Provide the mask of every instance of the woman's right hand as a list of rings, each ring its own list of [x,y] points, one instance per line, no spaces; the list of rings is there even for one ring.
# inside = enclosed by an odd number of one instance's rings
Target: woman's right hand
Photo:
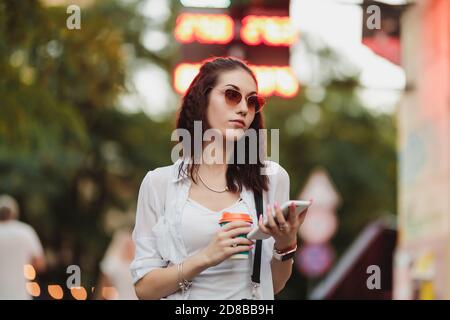
[[[248,234],[252,229],[251,224],[243,221],[235,221],[228,223],[216,232],[212,240],[206,248],[199,252],[208,267],[211,267],[216,265],[227,259],[237,253],[251,250],[251,246],[255,243],[254,241],[243,237],[237,237],[241,234]],[[236,243],[236,248],[231,246]]]

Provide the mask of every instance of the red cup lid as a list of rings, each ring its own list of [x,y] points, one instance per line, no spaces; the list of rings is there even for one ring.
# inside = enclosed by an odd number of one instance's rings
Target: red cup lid
[[[219,219],[219,223],[236,221],[240,221],[253,222],[253,221],[250,215],[246,213],[239,213],[223,212],[223,213],[220,220]]]

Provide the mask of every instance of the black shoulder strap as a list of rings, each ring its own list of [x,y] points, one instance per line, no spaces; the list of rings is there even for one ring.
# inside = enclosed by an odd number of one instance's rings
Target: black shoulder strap
[[[255,254],[253,264],[253,268],[252,281],[256,283],[260,283],[260,276],[261,256],[262,244],[262,240],[257,240],[256,243]],[[255,202],[258,221],[260,216],[263,212],[263,202],[262,193],[256,192],[254,192],[254,198]]]

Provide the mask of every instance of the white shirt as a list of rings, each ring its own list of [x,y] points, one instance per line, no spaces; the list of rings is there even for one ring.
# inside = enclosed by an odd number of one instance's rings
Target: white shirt
[[[161,268],[181,262],[189,256],[182,235],[182,217],[188,198],[191,181],[186,175],[178,176],[181,161],[179,158],[174,164],[149,171],[142,181],[139,192],[137,204],[136,220],[133,237],[136,246],[135,257],[130,267],[134,284],[146,274],[156,268]],[[268,203],[273,204],[276,200],[280,205],[289,200],[289,175],[278,163],[271,161],[266,161],[266,170],[269,180],[269,191],[263,193],[263,206],[264,210]],[[262,241],[260,286],[258,292],[261,299],[270,300],[274,299],[271,268],[270,262],[273,255],[274,239],[271,237]],[[254,225],[258,225],[253,192],[244,186],[240,196],[242,200],[249,209]],[[162,299],[189,299],[192,287],[182,295],[180,290]],[[255,246],[252,250],[252,257],[254,254]]]
[[[13,220],[4,222],[0,222],[0,300],[14,299],[15,300],[27,300],[32,298],[26,291],[26,280],[24,276],[24,265],[29,264],[34,256],[41,256],[43,252],[41,244],[36,233],[32,227],[19,221]]]
[[[228,259],[203,271],[193,279],[190,296],[189,298],[193,300],[206,300],[210,299],[219,300],[237,300],[245,298],[251,298],[251,277],[252,267],[250,257],[244,260],[232,259]],[[221,228],[219,222],[222,212],[226,211],[233,213],[246,213],[250,210],[241,199],[232,205],[217,212],[210,210],[189,197],[183,211],[182,222],[182,232],[183,240],[186,246],[188,256],[194,255],[207,246],[216,232]]]

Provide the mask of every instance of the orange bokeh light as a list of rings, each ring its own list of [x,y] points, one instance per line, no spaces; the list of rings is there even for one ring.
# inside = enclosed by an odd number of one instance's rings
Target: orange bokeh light
[[[275,95],[286,98],[294,97],[298,92],[299,88],[299,84],[292,70],[289,66],[259,66],[251,65],[250,68],[254,71],[258,81],[259,93],[265,96]],[[200,64],[194,64],[182,63],[175,68],[174,75],[174,87],[177,92],[181,94],[184,94],[199,71]]]
[[[73,297],[77,300],[86,300],[87,298],[87,293],[84,287],[73,287],[71,288],[70,289],[71,293]]]
[[[234,36],[234,21],[230,16],[223,14],[205,14],[183,13],[177,17],[175,30],[174,31],[175,38],[182,43],[188,43],[196,41],[205,44],[225,44],[230,42]]]
[[[50,296],[54,299],[58,300],[62,299],[64,295],[62,287],[59,285],[49,285],[48,288],[48,292]]]
[[[183,63],[178,65],[177,65],[174,71],[174,87],[177,92],[181,94],[185,92],[196,75],[199,71],[200,67],[200,64]]]
[[[270,46],[290,46],[298,39],[298,33],[293,26],[289,16],[282,17],[280,16],[262,16],[248,15],[242,21],[242,25],[240,33],[240,36],[243,42],[249,45],[257,45],[264,44]]]
[[[277,91],[279,96],[286,98],[291,98],[297,95],[297,94],[299,90],[299,84],[295,76],[290,68],[282,69],[281,67],[277,72]]]
[[[34,280],[36,276],[36,272],[33,266],[29,264],[25,264],[23,268],[24,277],[28,280]]]
[[[41,292],[39,284],[35,282],[29,282],[27,283],[26,284],[26,289],[28,293],[29,294],[34,297],[38,297],[39,296]]]

